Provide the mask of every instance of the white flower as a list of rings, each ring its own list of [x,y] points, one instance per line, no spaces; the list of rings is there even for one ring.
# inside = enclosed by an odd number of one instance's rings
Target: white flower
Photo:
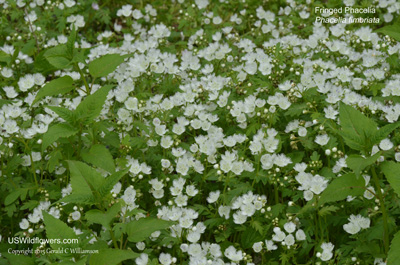
[[[296,234],[294,235],[296,235],[296,239],[300,241],[302,241],[306,239],[306,236],[303,230],[302,229],[298,229],[300,230],[297,230]]]
[[[210,192],[208,197],[207,198],[207,202],[209,203],[213,203],[217,201],[220,195],[220,191],[218,190],[214,192]]]
[[[228,258],[234,262],[238,262],[242,260],[243,258],[243,254],[241,250],[238,250],[238,251],[232,246],[230,246],[224,251],[224,255]]]
[[[284,225],[284,229],[289,233],[293,233],[295,231],[296,227],[296,226],[293,222],[289,222]]]
[[[292,234],[288,234],[290,235],[287,235],[284,241],[287,246],[291,246],[295,243],[295,239],[293,235]]]
[[[272,240],[266,240],[265,243],[266,243],[266,247],[268,251],[276,250],[277,248],[277,247]]]
[[[379,148],[382,150],[386,150],[384,151],[392,149],[394,145],[393,144],[389,139],[386,139],[382,140],[379,144]]]
[[[20,228],[24,230],[28,229],[29,225],[29,221],[25,218],[24,219],[23,218],[19,224]]]
[[[71,218],[76,221],[80,219],[81,215],[82,214],[78,211],[75,211],[71,213]]]
[[[348,233],[350,234],[354,234],[358,233],[361,229],[362,228],[358,225],[354,223],[350,222],[350,223],[343,225],[343,229]]]
[[[320,135],[316,136],[315,141],[318,144],[322,146],[326,145],[329,141],[330,137],[326,134],[322,134],[324,135]]]
[[[254,243],[252,247],[255,252],[258,253],[262,250],[262,242],[257,242],[255,243]]]
[[[141,256],[135,259],[137,265],[147,265],[148,263],[148,255],[144,253],[143,253],[140,255]]]

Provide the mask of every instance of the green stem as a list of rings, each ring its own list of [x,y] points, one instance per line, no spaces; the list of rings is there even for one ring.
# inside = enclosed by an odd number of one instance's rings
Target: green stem
[[[371,167],[372,176],[375,183],[376,188],[376,192],[378,196],[380,203],[380,207],[382,212],[384,231],[384,237],[383,239],[384,243],[385,252],[386,256],[389,250],[389,237],[388,220],[388,216],[385,205],[380,185],[378,177],[374,167]]]
[[[78,71],[85,86],[87,95],[90,95],[90,88],[84,75],[84,74],[77,63],[75,63],[75,66]]]

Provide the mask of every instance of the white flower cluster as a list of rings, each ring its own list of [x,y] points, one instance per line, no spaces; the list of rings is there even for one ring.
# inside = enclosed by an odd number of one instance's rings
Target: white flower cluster
[[[265,195],[261,195],[253,194],[253,192],[249,191],[249,192],[237,198],[232,202],[231,209],[236,210],[237,210],[234,214],[233,212],[233,217],[234,223],[238,224],[242,224],[246,222],[248,218],[253,216],[256,212],[257,211],[259,211],[266,205],[267,199]]]
[[[299,190],[305,191],[303,193],[304,198],[306,201],[310,201],[312,199],[314,195],[318,195],[322,193],[323,190],[325,190],[328,184],[328,180],[327,180],[323,177],[317,174],[318,175],[313,175],[310,173],[305,172],[307,165],[303,163],[299,164],[296,164],[295,168],[294,168],[298,173],[295,177],[296,181],[302,185],[298,187],[298,191]]]
[[[332,243],[328,242],[328,243],[325,242],[321,244],[322,253],[318,252],[317,253],[317,257],[321,259],[322,261],[326,261],[330,260],[333,256],[333,252],[334,246]]]
[[[353,235],[358,233],[361,229],[366,229],[370,227],[370,219],[366,217],[364,217],[360,215],[350,215],[349,219],[348,217],[349,223],[343,225],[343,229],[348,233]]]
[[[279,227],[274,227],[273,232],[274,230],[274,233],[272,237],[272,240],[266,240],[265,242],[265,246],[268,251],[272,251],[277,249],[279,247],[275,245],[275,242],[287,247],[289,250],[296,242],[297,241],[302,241],[306,240],[306,236],[303,230],[301,229],[295,229],[297,228],[295,223],[291,221],[290,221],[284,224],[284,231]],[[258,242],[253,245],[253,250],[256,252],[260,252],[262,249],[262,242]]]

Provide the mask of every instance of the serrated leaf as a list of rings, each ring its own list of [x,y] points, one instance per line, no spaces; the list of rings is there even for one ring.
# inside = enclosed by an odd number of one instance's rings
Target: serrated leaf
[[[48,146],[56,141],[60,138],[65,137],[69,137],[76,134],[78,130],[65,123],[60,123],[54,125],[48,129],[48,130],[43,136],[42,146],[42,150],[45,150]]]
[[[88,163],[92,164],[107,171],[111,173],[115,172],[115,167],[112,155],[111,154],[107,148],[103,145],[96,144],[98,145],[93,145],[88,152],[84,153],[81,154],[83,160]]]
[[[336,206],[330,205],[331,206],[326,206],[320,209],[318,212],[321,217],[332,214],[332,213],[337,211],[339,208],[340,210],[340,208]]]
[[[100,253],[92,254],[89,261],[89,265],[116,265],[121,263],[122,261],[130,259],[134,259],[140,256],[140,255],[130,250],[126,250],[116,249],[108,248],[110,249],[102,249],[98,252]]]
[[[96,191],[97,192],[99,188],[103,185],[104,181],[104,177],[98,172],[93,168],[82,162],[78,161],[74,161],[68,160],[69,169],[71,174],[71,184],[73,193],[84,194],[86,195],[91,194]]]
[[[397,265],[400,260],[400,231],[398,231],[394,236],[394,237],[391,242],[390,248],[388,254],[387,265]]]
[[[49,63],[53,66],[58,69],[63,69],[68,68],[70,64],[70,60],[65,56],[69,53],[67,53],[67,46],[62,44],[49,49],[44,53],[44,56]]]
[[[399,174],[400,170],[400,164],[397,163],[392,161],[386,161],[381,164],[381,169],[391,186],[397,194],[399,197],[400,195],[400,178]]]
[[[75,117],[74,112],[66,108],[54,106],[47,106],[45,107],[53,111],[61,118],[71,125],[74,125],[75,121]]]
[[[43,215],[43,220],[45,225],[46,233],[48,239],[54,239],[49,241],[50,245],[53,249],[57,249],[65,247],[65,246],[66,245],[61,242],[65,239],[78,239],[73,229],[68,226],[68,225],[44,211],[42,211]],[[78,246],[78,244],[74,243],[68,244],[68,248],[69,247],[73,248]]]
[[[174,224],[174,222],[162,220],[163,219],[149,218],[140,218],[142,219],[132,221],[127,224],[127,228],[126,229],[128,237],[128,240],[132,242],[139,242],[144,240],[149,237],[153,232],[161,230],[168,228],[172,225]]]
[[[67,49],[67,54],[69,58],[72,58],[74,53],[75,46],[74,46],[76,38],[76,30],[74,24],[72,27],[72,30],[69,37],[68,38],[66,45]]]
[[[372,137],[372,144],[379,144],[383,139],[387,138],[387,137],[391,132],[399,127],[400,127],[400,122],[395,122],[397,123],[388,124],[380,128]]]
[[[362,156],[358,155],[350,155],[346,160],[346,162],[347,166],[353,170],[357,177],[359,177],[362,171],[363,170],[367,167],[375,163],[376,160],[380,157],[381,153],[379,152],[374,155],[370,157],[364,158]]]
[[[380,28],[374,31],[376,32],[384,34],[389,36],[394,39],[398,41],[400,41],[400,23],[397,23],[390,25]]]
[[[86,212],[85,217],[88,222],[88,225],[93,224],[93,223],[100,224],[109,230],[111,229],[110,224],[113,219],[116,218],[121,209],[122,205],[123,205],[122,201],[120,201],[112,206],[110,209],[108,209],[106,213],[96,209]]]
[[[94,93],[86,97],[78,106],[75,111],[78,120],[81,120],[86,123],[89,122],[94,119],[100,114],[109,92],[112,87],[112,85],[106,85],[99,89]]]
[[[369,151],[370,148],[372,148],[371,137],[376,133],[377,129],[377,124],[372,120],[367,117],[357,110],[343,103],[340,103],[339,116],[342,129],[341,134],[345,141],[347,145],[356,150],[363,151]]]
[[[349,173],[335,179],[334,179],[322,193],[318,202],[319,205],[329,202],[339,201],[345,199],[349,196],[358,196],[364,193],[365,182],[363,178],[357,178],[354,173]]]
[[[124,62],[124,57],[118,54],[108,54],[96,59],[89,63],[89,72],[92,76],[96,78],[99,77],[104,77],[113,72],[120,64]]]
[[[114,186],[122,177],[128,173],[129,169],[126,169],[116,172],[105,178],[104,182],[100,188],[99,187],[99,192],[101,196],[104,196],[110,192]]]
[[[69,75],[68,77],[67,75],[51,81],[41,88],[40,89],[37,94],[32,104],[32,105],[39,101],[41,99],[48,96],[54,96],[60,94],[65,94],[72,90],[74,88],[73,85],[73,80]]]

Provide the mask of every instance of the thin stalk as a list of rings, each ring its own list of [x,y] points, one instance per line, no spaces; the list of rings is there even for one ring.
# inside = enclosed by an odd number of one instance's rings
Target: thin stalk
[[[382,212],[384,231],[384,237],[383,239],[384,243],[385,252],[386,256],[389,250],[389,237],[388,220],[388,216],[385,205],[380,185],[378,177],[374,167],[371,167],[371,170],[374,182],[375,182],[376,190],[377,195],[380,202],[380,207]]]

